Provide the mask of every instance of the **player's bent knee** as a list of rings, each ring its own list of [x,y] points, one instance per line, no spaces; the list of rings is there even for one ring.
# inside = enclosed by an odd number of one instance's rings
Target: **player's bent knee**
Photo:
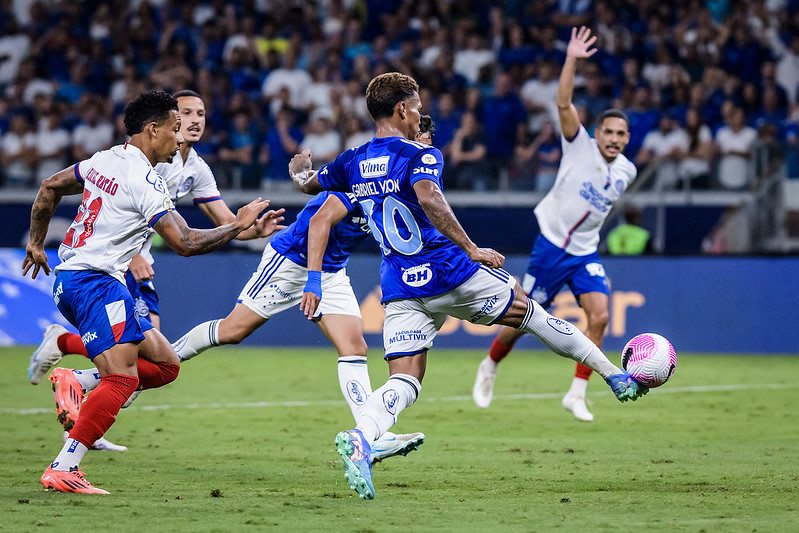
[[[180,370],[180,364],[168,364],[164,363],[159,365],[163,379],[165,385],[176,380],[179,374]]]

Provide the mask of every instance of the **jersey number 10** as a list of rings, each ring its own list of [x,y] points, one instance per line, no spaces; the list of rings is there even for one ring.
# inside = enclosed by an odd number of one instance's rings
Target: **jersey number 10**
[[[382,220],[385,233],[381,232],[374,218],[375,201],[370,199],[360,199],[359,202],[366,217],[372,233],[377,240],[384,254],[389,255],[393,250],[405,255],[414,255],[422,249],[423,243],[420,229],[409,208],[394,197],[387,196],[382,205]],[[408,238],[403,237],[397,225],[396,215],[400,217],[407,229]]]

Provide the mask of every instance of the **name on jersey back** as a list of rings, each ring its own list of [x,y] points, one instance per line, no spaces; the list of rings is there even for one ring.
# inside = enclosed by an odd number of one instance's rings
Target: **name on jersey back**
[[[118,189],[118,185],[115,181],[115,178],[108,178],[102,175],[95,169],[91,168],[85,177],[84,180],[92,183],[103,191],[113,196],[115,195]]]

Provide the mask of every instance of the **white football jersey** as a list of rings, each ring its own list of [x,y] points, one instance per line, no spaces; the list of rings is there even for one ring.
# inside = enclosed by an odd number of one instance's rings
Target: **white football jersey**
[[[59,250],[59,257],[62,261],[55,270],[96,270],[105,272],[124,282],[124,275],[132,258],[152,232],[151,228],[163,215],[174,208],[163,179],[158,175],[142,151],[128,143],[95,154],[89,159],[77,163],[74,167],[75,178],[84,185],[83,200]]]
[[[595,252],[599,242],[599,233],[603,223],[615,203],[637,175],[636,166],[620,153],[613,162],[607,163],[601,154],[595,140],[590,137],[584,127],[580,126],[577,136],[570,142],[562,137],[563,154],[555,183],[549,192],[534,210],[541,232],[545,238],[571,255],[582,256]]]
[[[165,182],[170,198],[175,202],[190,194],[195,204],[205,203],[221,199],[221,195],[218,189],[213,173],[205,161],[191,148],[185,163],[179,151],[174,157],[172,163],[160,163],[156,165],[155,169]],[[153,238],[149,238],[142,247],[141,254],[152,265],[154,260],[150,251]]]

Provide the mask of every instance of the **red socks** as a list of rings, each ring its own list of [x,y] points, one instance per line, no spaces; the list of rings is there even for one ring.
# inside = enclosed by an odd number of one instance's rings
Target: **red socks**
[[[578,362],[576,365],[575,377],[581,379],[588,380],[592,373],[592,369]]]
[[[175,380],[178,376],[180,366],[176,364],[160,363],[154,363],[140,357],[137,361],[137,367],[141,390],[156,388],[163,386]]]
[[[69,435],[89,448],[112,426],[122,406],[139,385],[139,379],[133,376],[121,374],[110,374],[102,379],[100,383],[88,397],[81,407],[80,415]]]
[[[500,341],[499,338],[495,338],[491,345],[489,352],[489,356],[495,363],[499,363],[503,358],[505,358],[512,349],[512,345],[508,345]]]
[[[57,340],[57,344],[62,353],[67,354],[76,354],[88,357],[88,354],[80,336],[74,333],[66,333],[59,336]]]

